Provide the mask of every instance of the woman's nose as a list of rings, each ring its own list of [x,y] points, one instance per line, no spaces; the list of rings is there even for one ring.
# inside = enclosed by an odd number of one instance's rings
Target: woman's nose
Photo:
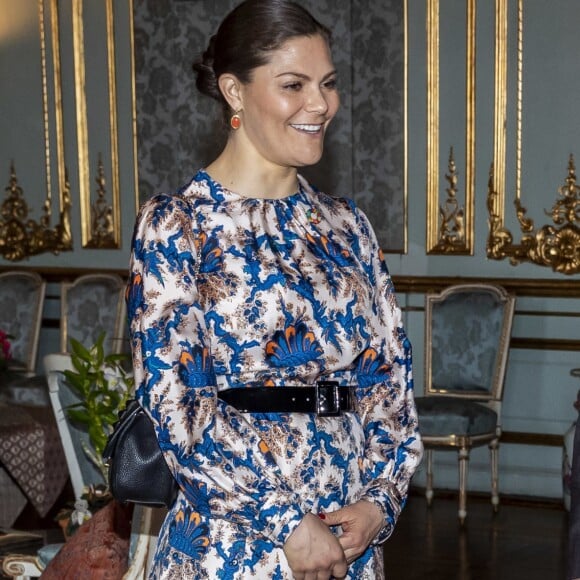
[[[306,105],[306,109],[310,112],[315,112],[321,114],[326,113],[329,107],[326,97],[320,88],[313,88],[308,95],[308,99]]]

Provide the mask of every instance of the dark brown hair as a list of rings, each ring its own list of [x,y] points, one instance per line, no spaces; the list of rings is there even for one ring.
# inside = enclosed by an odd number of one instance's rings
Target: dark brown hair
[[[209,44],[201,59],[194,63],[193,68],[197,75],[196,84],[199,91],[219,101],[227,114],[229,107],[218,86],[218,78],[225,73],[234,74],[242,83],[251,82],[252,70],[269,62],[269,54],[280,47],[288,40],[295,37],[321,35],[330,44],[331,32],[313,17],[305,8],[294,2],[287,0],[246,0],[233,9],[223,20],[216,34],[210,38]]]

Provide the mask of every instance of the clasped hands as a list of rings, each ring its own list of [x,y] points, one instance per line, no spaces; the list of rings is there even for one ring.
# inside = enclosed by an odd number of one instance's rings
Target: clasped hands
[[[327,512],[319,517],[312,514],[307,514],[285,543],[283,550],[296,580],[326,580],[330,578],[343,579],[348,571],[348,565],[362,555],[384,524],[384,517],[378,506],[365,500],[360,501],[333,512]],[[342,534],[337,537],[329,530],[330,526],[341,526]]]

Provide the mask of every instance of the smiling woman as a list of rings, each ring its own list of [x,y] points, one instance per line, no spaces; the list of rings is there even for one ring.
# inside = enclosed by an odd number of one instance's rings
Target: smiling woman
[[[195,67],[198,89],[221,104],[229,130],[226,144],[218,156],[175,193],[157,195],[145,203],[138,217],[132,251],[129,310],[137,399],[152,419],[163,454],[181,489],[160,533],[151,578],[204,577],[238,579],[251,577],[308,580],[383,578],[382,542],[391,535],[422,453],[411,382],[411,349],[380,247],[366,215],[350,200],[321,192],[298,172],[321,159],[326,129],[339,108],[335,69],[330,50],[330,32],[299,5],[286,0],[246,0],[227,15]]]
[[[229,188],[248,196],[273,198],[284,197],[295,192],[297,188],[295,168],[317,163],[322,155],[325,131],[339,108],[339,98],[336,86],[336,77],[327,40],[321,35],[291,38],[272,54],[268,62],[253,71],[251,82],[243,83],[232,73],[221,74],[218,82],[222,94],[232,112],[240,119],[240,126],[230,136],[223,152],[207,169],[208,173]],[[249,174],[242,169],[252,163],[255,171]],[[264,176],[269,176],[270,183],[264,183]]]

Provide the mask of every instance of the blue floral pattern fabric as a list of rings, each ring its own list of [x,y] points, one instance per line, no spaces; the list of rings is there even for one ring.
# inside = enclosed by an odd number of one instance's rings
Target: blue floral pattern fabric
[[[404,330],[393,286],[373,231],[365,215],[351,201],[324,195],[299,176],[299,191],[283,199],[246,198],[221,186],[202,170],[178,193],[157,195],[144,204],[137,219],[127,294],[137,395],[154,422],[162,451],[182,490],[162,526],[151,578],[292,579],[282,546],[306,513],[331,511],[363,498],[377,504],[385,514],[384,528],[366,553],[349,567],[349,578],[383,578],[381,544],[392,532],[422,452],[412,388],[411,347]],[[218,390],[259,386],[313,385],[320,380],[333,380],[344,386],[356,386],[357,412],[330,417],[296,413],[243,414],[216,397]]]

